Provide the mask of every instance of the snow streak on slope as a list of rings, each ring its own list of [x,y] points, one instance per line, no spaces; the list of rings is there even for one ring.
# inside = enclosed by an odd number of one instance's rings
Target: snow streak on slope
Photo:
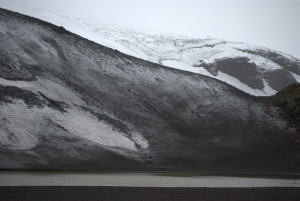
[[[286,54],[272,51],[266,48],[258,47],[250,44],[230,42],[215,38],[197,39],[171,34],[162,34],[155,32],[138,29],[132,29],[102,22],[96,21],[89,17],[80,17],[72,16],[56,11],[41,8],[35,9],[25,6],[10,5],[9,8],[41,19],[55,24],[59,26],[63,26],[68,30],[95,42],[132,56],[171,67],[183,70],[201,74],[215,78],[225,82],[252,95],[259,96],[267,96],[272,95],[287,85],[294,82],[299,82],[300,70],[300,63],[298,59]],[[248,69],[240,66],[243,76],[233,72],[237,69],[225,69],[212,67],[220,60],[234,59],[247,58],[243,64],[253,64],[250,70],[255,73],[251,74],[247,74]],[[286,61],[280,62],[276,61],[277,56],[271,58],[263,53],[277,54]],[[252,77],[251,83],[245,76]],[[293,68],[286,70],[287,66]],[[213,65],[208,68],[207,65]]]
[[[135,151],[137,151],[136,145],[145,150],[148,146],[148,142],[139,134],[135,132],[129,136],[115,129],[104,121],[100,121],[97,117],[77,106],[82,106],[80,107],[87,105],[80,98],[80,97],[65,86],[62,86],[55,82],[41,78],[36,81],[12,81],[0,78],[0,86],[13,87],[21,88],[32,91],[35,95],[42,94],[44,95],[41,97],[47,97],[43,94],[47,94],[49,101],[54,99],[67,102],[72,104],[65,112],[61,112],[49,107],[35,107],[28,108],[26,104],[20,100],[16,101],[11,104],[6,104],[6,107],[0,107],[2,128],[0,128],[1,133],[0,140],[3,147],[14,149],[30,149],[35,147],[39,141],[38,136],[42,129],[44,122],[50,119],[58,125],[73,134],[96,143],[106,146],[113,147],[120,147]]]

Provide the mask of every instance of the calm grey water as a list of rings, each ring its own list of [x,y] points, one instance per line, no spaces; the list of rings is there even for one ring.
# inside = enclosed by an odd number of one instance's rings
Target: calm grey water
[[[0,186],[119,186],[152,187],[300,187],[300,179],[276,178],[254,178],[231,176],[198,176],[196,175],[192,176],[181,174],[182,175],[170,174],[146,173],[102,173],[80,172],[46,172],[4,171],[0,171]]]

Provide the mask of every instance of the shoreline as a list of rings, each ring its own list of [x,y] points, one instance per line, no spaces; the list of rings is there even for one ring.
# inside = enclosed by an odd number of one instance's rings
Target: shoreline
[[[109,171],[77,170],[60,170],[26,169],[0,169],[0,174],[11,173],[39,173],[44,174],[42,173],[49,174],[90,174],[149,174],[165,176],[180,176],[184,177],[203,176],[218,176],[231,177],[254,178],[279,178],[296,179],[300,179],[300,172],[243,172],[209,172],[184,170],[182,171],[173,171],[165,170],[167,171],[162,170],[162,171],[158,170],[150,171],[145,170],[137,171],[121,171],[115,170]]]
[[[240,175],[239,176],[233,175],[215,175],[188,173],[170,173],[128,172],[124,173],[116,172],[112,173],[86,172],[24,172],[2,172],[0,174],[0,186],[103,186],[126,187],[170,187],[174,188],[179,187],[202,188],[252,188],[275,187],[293,187],[300,188],[300,177],[294,177],[290,178],[284,177],[277,178],[273,177],[252,177]]]

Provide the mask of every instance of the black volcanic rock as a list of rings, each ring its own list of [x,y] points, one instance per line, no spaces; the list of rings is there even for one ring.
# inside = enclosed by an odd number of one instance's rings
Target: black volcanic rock
[[[0,53],[5,56],[0,58],[0,168],[6,169],[115,170],[187,170],[228,172],[259,171],[282,171],[298,172],[300,167],[299,146],[289,135],[293,130],[288,128],[275,106],[267,104],[270,100],[251,96],[215,79],[162,66],[129,56],[87,40],[53,25],[39,20],[2,9],[0,9]],[[252,67],[249,63],[249,72]]]
[[[219,71],[220,71],[238,79],[239,80],[254,89],[258,89],[262,90],[264,87],[263,81],[260,79],[260,75],[258,69],[258,68],[255,63],[251,63],[248,58],[244,57],[240,57],[235,58],[225,58],[217,60],[213,63],[211,64],[207,64],[203,63],[202,66],[207,70],[214,75],[217,75]]]

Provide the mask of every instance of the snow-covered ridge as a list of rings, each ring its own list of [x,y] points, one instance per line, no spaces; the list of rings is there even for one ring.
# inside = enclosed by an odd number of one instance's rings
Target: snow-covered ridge
[[[196,39],[188,37],[171,34],[163,34],[147,30],[138,29],[134,29],[113,24],[104,23],[90,18],[72,16],[44,9],[37,9],[21,8],[19,7],[14,9],[23,13],[64,27],[68,30],[95,42],[132,56],[167,66],[216,78],[240,89],[252,95],[259,96],[267,96],[275,94],[280,89],[293,82],[300,82],[300,61],[292,56],[279,52],[272,51],[266,48],[243,43],[231,42],[216,38]],[[256,64],[248,69],[243,70],[246,75],[240,75],[234,72],[237,69],[225,69],[221,66],[215,68],[214,65],[219,60],[234,59],[236,58],[247,58],[246,64]],[[276,59],[272,59],[260,53],[261,51],[273,54],[280,55],[285,65],[280,65]],[[252,71],[252,74],[247,75],[248,70]],[[244,76],[252,77],[251,81]],[[255,82],[259,82],[258,86],[254,86]],[[284,79],[278,80],[280,76]],[[286,68],[287,65],[292,68]]]

